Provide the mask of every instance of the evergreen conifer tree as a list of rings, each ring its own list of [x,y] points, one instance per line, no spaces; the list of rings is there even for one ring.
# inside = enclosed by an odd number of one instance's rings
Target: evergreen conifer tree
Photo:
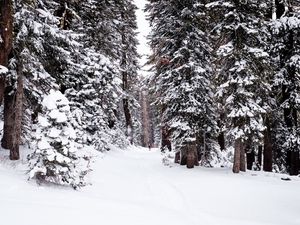
[[[216,121],[214,111],[213,99],[212,70],[210,66],[210,49],[205,31],[207,23],[203,1],[175,1],[152,1],[148,4],[147,9],[152,27],[151,39],[150,43],[154,53],[152,57],[156,65],[156,72],[152,79],[155,91],[159,94],[156,104],[158,104],[161,111],[161,123],[164,128],[163,131],[170,130],[176,151],[180,151],[182,156],[181,163],[191,167],[198,164],[197,148],[203,146],[202,151],[206,151],[207,147],[206,143],[212,142],[216,129]]]

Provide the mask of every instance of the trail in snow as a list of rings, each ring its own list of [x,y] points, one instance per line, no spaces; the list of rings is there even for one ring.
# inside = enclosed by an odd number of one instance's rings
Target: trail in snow
[[[116,225],[120,224],[141,225],[165,224],[180,225],[184,224],[197,225],[300,225],[299,213],[300,205],[300,178],[293,177],[289,182],[280,180],[281,175],[270,173],[251,172],[235,175],[228,169],[207,169],[198,167],[192,170],[176,165],[171,168],[162,165],[159,151],[150,151],[146,148],[136,148],[129,150],[114,150],[107,153],[103,159],[99,158],[94,166],[94,170],[90,177],[92,185],[78,191],[56,187],[48,187],[38,186],[33,182],[28,183],[25,179],[24,170],[17,168],[13,170],[7,165],[0,164],[0,200],[1,224],[18,225],[51,225],[55,224],[90,225]]]

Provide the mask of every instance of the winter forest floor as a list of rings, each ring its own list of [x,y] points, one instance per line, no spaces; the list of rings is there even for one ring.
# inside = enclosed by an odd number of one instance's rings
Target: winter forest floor
[[[87,177],[91,184],[77,191],[65,187],[39,185],[32,181],[27,181],[27,170],[26,151],[22,151],[21,163],[8,161],[8,151],[0,149],[0,225],[7,225],[165,225],[300,225],[300,177],[292,177],[280,174],[249,171],[245,173],[233,174],[230,168],[209,168],[197,167],[190,170],[173,163],[170,167],[162,165],[162,156],[158,150],[131,146],[126,150],[114,149],[106,153],[99,153],[92,166],[93,170]],[[146,76],[148,72],[144,66],[150,51],[145,37],[149,32],[149,27],[142,10],[145,0],[136,0],[136,4],[139,8],[137,15],[139,30],[139,43],[138,52],[142,56],[140,61],[141,69],[140,74]],[[290,181],[280,180],[289,177]]]
[[[196,225],[300,225],[299,213],[300,205],[300,197],[299,193],[300,177],[291,177],[291,181],[284,181],[279,178],[287,176],[278,174],[248,171],[247,173],[233,174],[230,169],[203,168],[199,167],[189,170],[177,165],[170,167],[164,166],[161,161],[161,156],[159,150],[132,147],[127,150],[120,150],[116,149],[98,157],[89,178],[92,184],[78,191],[67,188],[43,186],[39,186],[34,182],[26,181],[25,168],[18,163],[14,170],[10,169],[15,165],[8,160],[4,160],[3,149],[1,155],[0,174],[1,224],[10,225],[39,225],[67,224],[78,225],[97,225],[101,224],[110,225],[124,224],[129,225],[160,225],[164,224],[181,225],[185,224]]]

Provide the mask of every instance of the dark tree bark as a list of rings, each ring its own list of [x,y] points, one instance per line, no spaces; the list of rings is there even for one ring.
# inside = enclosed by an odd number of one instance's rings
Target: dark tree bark
[[[299,163],[299,149],[295,148],[297,149],[290,149],[287,153],[287,160],[286,158],[287,168],[290,175],[298,175],[299,173]],[[284,117],[285,123],[289,131],[291,131],[295,125],[296,128],[297,126],[297,110],[292,106],[288,107],[290,108],[284,108]],[[290,94],[291,92],[290,88],[285,85],[283,85],[282,91],[283,95],[283,99],[284,101],[290,98]],[[288,71],[290,75],[294,75],[293,71]]]
[[[264,133],[264,143],[263,160],[263,170],[268,172],[272,172],[273,162],[273,152],[271,140],[270,122],[268,116],[266,119],[266,127],[267,127]]]
[[[246,170],[246,155],[244,145],[241,141],[240,148],[240,171],[245,172]]]
[[[259,168],[259,170],[261,170],[262,164],[262,156],[263,146],[259,146],[258,148],[258,152],[257,161]]]
[[[151,148],[153,144],[150,137],[151,129],[150,130],[151,125],[150,123],[149,108],[149,104],[148,100],[145,95],[147,94],[146,90],[142,90],[141,92],[140,90],[140,102],[142,113],[142,129],[143,127],[142,134],[142,145],[143,147],[147,147],[150,145]]]
[[[1,142],[1,146],[6,149],[12,149],[13,145],[14,124],[14,119],[15,115],[14,110],[14,96],[15,94],[12,86],[8,86],[5,88],[4,97],[4,119],[3,136]]]
[[[21,65],[18,69],[18,73],[17,88],[15,98],[15,103],[14,108],[15,112],[14,113],[14,124],[13,129],[14,127],[13,134],[12,145],[10,149],[10,159],[13,160],[17,160],[20,158],[19,149],[20,142],[21,136],[22,119],[23,105],[23,78],[22,69]]]
[[[176,163],[180,163],[180,157],[181,159],[180,154],[180,152],[176,152],[175,154],[175,158],[174,162]]]
[[[13,32],[13,16],[12,1],[10,0],[0,0],[0,33],[2,41],[2,43],[0,40],[0,65],[7,67],[10,53],[11,53],[12,48]],[[3,100],[5,88],[5,77],[4,75],[0,75],[0,104],[1,106]]]
[[[218,141],[221,151],[224,151],[225,149],[225,136],[224,132],[221,132],[218,136]]]
[[[225,150],[225,136],[224,132],[220,132],[218,136],[218,143],[220,147],[221,151]],[[222,114],[221,112],[220,119],[218,122],[218,126],[221,127],[222,127],[222,123],[223,123],[225,117],[223,112]]]
[[[186,162],[187,168],[194,168],[194,166],[199,166],[198,157],[197,153],[196,146],[195,144],[187,144],[185,147],[184,151],[186,155]]]
[[[248,170],[252,170],[253,166],[253,164],[255,161],[255,155],[253,150],[249,150],[251,151],[247,152],[246,157],[247,155],[247,161],[246,159],[247,163],[247,168]]]
[[[161,134],[162,138],[161,145],[161,151],[165,151],[167,148],[170,152],[172,149],[170,138],[170,129],[169,131],[168,127],[165,126],[161,128]]]
[[[235,139],[234,154],[234,158],[233,169],[233,173],[239,173],[240,171],[241,165],[240,167],[241,158],[240,160],[241,154],[242,143],[241,139],[237,139],[236,141]]]
[[[123,99],[123,108],[124,112],[125,120],[126,131],[125,132],[131,144],[133,144],[133,125],[132,118],[129,106],[129,100],[127,96],[126,95]],[[127,63],[126,59],[127,57],[127,51],[126,47],[123,48],[125,49],[122,49],[121,65],[122,71],[122,87],[125,93],[127,94],[129,90],[129,80],[128,73],[125,68],[128,66]],[[122,27],[121,30],[121,41],[123,46],[127,46],[126,45],[125,30],[125,27]],[[121,13],[121,18],[125,19],[124,14],[124,13]]]

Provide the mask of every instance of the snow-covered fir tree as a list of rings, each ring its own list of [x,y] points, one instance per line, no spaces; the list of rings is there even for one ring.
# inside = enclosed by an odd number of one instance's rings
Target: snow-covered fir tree
[[[59,90],[69,101],[70,109],[67,124],[59,124],[64,131],[63,125],[69,128],[70,124],[74,130],[71,142],[72,148],[71,155],[70,167],[80,156],[75,154],[83,154],[85,159],[90,159],[90,150],[95,149],[100,151],[109,150],[110,143],[125,147],[127,142],[120,117],[122,111],[119,110],[120,96],[124,96],[119,61],[111,52],[121,52],[120,36],[116,35],[116,22],[111,17],[105,18],[98,14],[101,10],[95,6],[103,7],[99,2],[89,5],[87,1],[76,2],[76,1],[54,1],[22,2],[15,2],[15,24],[16,36],[14,46],[15,52],[20,53],[11,60],[10,68],[12,72],[17,73],[18,65],[22,63],[22,71],[24,75],[24,90],[27,110],[22,114],[24,123],[23,130],[25,139],[35,151],[31,156],[31,170],[36,167],[32,165],[47,163],[47,159],[40,159],[50,155],[51,149],[45,149],[43,155],[38,155],[39,151],[31,140],[36,138],[36,132],[47,133],[50,127],[43,127],[37,118],[50,114],[49,108],[43,107],[42,99],[54,90]],[[47,172],[42,176],[44,180],[61,183],[62,179],[54,179],[51,174]],[[137,61],[128,61],[128,68],[135,67]],[[69,181],[72,186],[80,185],[77,181]],[[62,166],[55,159],[52,166]],[[111,5],[106,2],[108,9],[107,13],[111,14],[109,10]],[[82,168],[83,175],[89,168]],[[106,35],[104,31],[111,31],[111,35]],[[90,15],[95,15],[94,20],[90,20]],[[98,39],[91,38],[93,33]],[[22,55],[22,61],[20,59],[19,55]],[[69,149],[68,146],[62,149]],[[113,35],[117,39],[112,39]],[[132,59],[136,59],[133,54]]]
[[[206,5],[208,10],[214,10],[221,15],[219,22],[214,29],[217,34],[217,56],[218,60],[217,67],[217,80],[218,84],[217,95],[224,107],[227,129],[227,136],[234,145],[235,151],[233,172],[245,171],[245,147],[256,148],[261,144],[265,129],[264,118],[269,109],[268,102],[268,98],[270,87],[268,80],[270,76],[270,71],[269,55],[266,51],[268,32],[265,23],[265,16],[269,6],[267,1],[233,1],[214,1]]]
[[[133,113],[137,106],[137,102],[135,98],[137,94],[137,84],[138,80],[137,73],[138,66],[137,55],[137,46],[138,42],[136,38],[137,33],[136,32],[137,27],[135,11],[138,8],[134,5],[132,0],[128,0],[124,1],[115,1],[117,12],[117,18],[119,18],[117,27],[120,38],[120,51],[119,55],[118,60],[120,64],[120,70],[122,78],[122,87],[124,96],[122,100],[124,113],[125,132],[130,142],[131,143],[138,142],[137,138],[140,124],[138,120]]]
[[[150,42],[154,53],[152,59],[156,64],[156,72],[151,81],[154,89],[158,96],[156,103],[159,107],[161,111],[161,116],[162,134],[172,132],[172,139],[176,152],[181,151],[181,163],[184,164],[188,163],[188,168],[198,164],[198,149],[202,148],[201,154],[206,155],[205,151],[210,151],[210,145],[206,144],[212,142],[216,131],[216,120],[214,112],[212,77],[212,69],[210,66],[210,52],[211,52],[205,32],[207,23],[205,12],[205,6],[203,1],[175,1],[152,1],[147,5],[147,9],[152,27],[152,32],[150,36]]]
[[[28,156],[30,163],[30,178],[34,178],[41,182],[50,182],[65,185],[71,185],[74,189],[85,185],[84,177],[88,171],[85,160],[84,154],[83,152],[79,153],[75,143],[76,133],[71,123],[71,116],[69,102],[65,96],[61,92],[52,90],[44,99],[42,103],[45,115],[41,114],[38,116],[35,135],[34,152]]]
[[[277,107],[274,116],[277,120],[274,129],[276,145],[274,159],[276,167],[281,171],[285,171],[293,175],[298,175],[300,167],[299,150],[300,152],[300,130],[299,121],[300,99],[300,22],[299,2],[295,1],[284,1],[280,2],[276,2],[274,6],[273,20],[271,24],[272,40],[272,47],[271,49],[274,62],[276,66],[276,71],[273,83],[274,96],[277,102]]]

